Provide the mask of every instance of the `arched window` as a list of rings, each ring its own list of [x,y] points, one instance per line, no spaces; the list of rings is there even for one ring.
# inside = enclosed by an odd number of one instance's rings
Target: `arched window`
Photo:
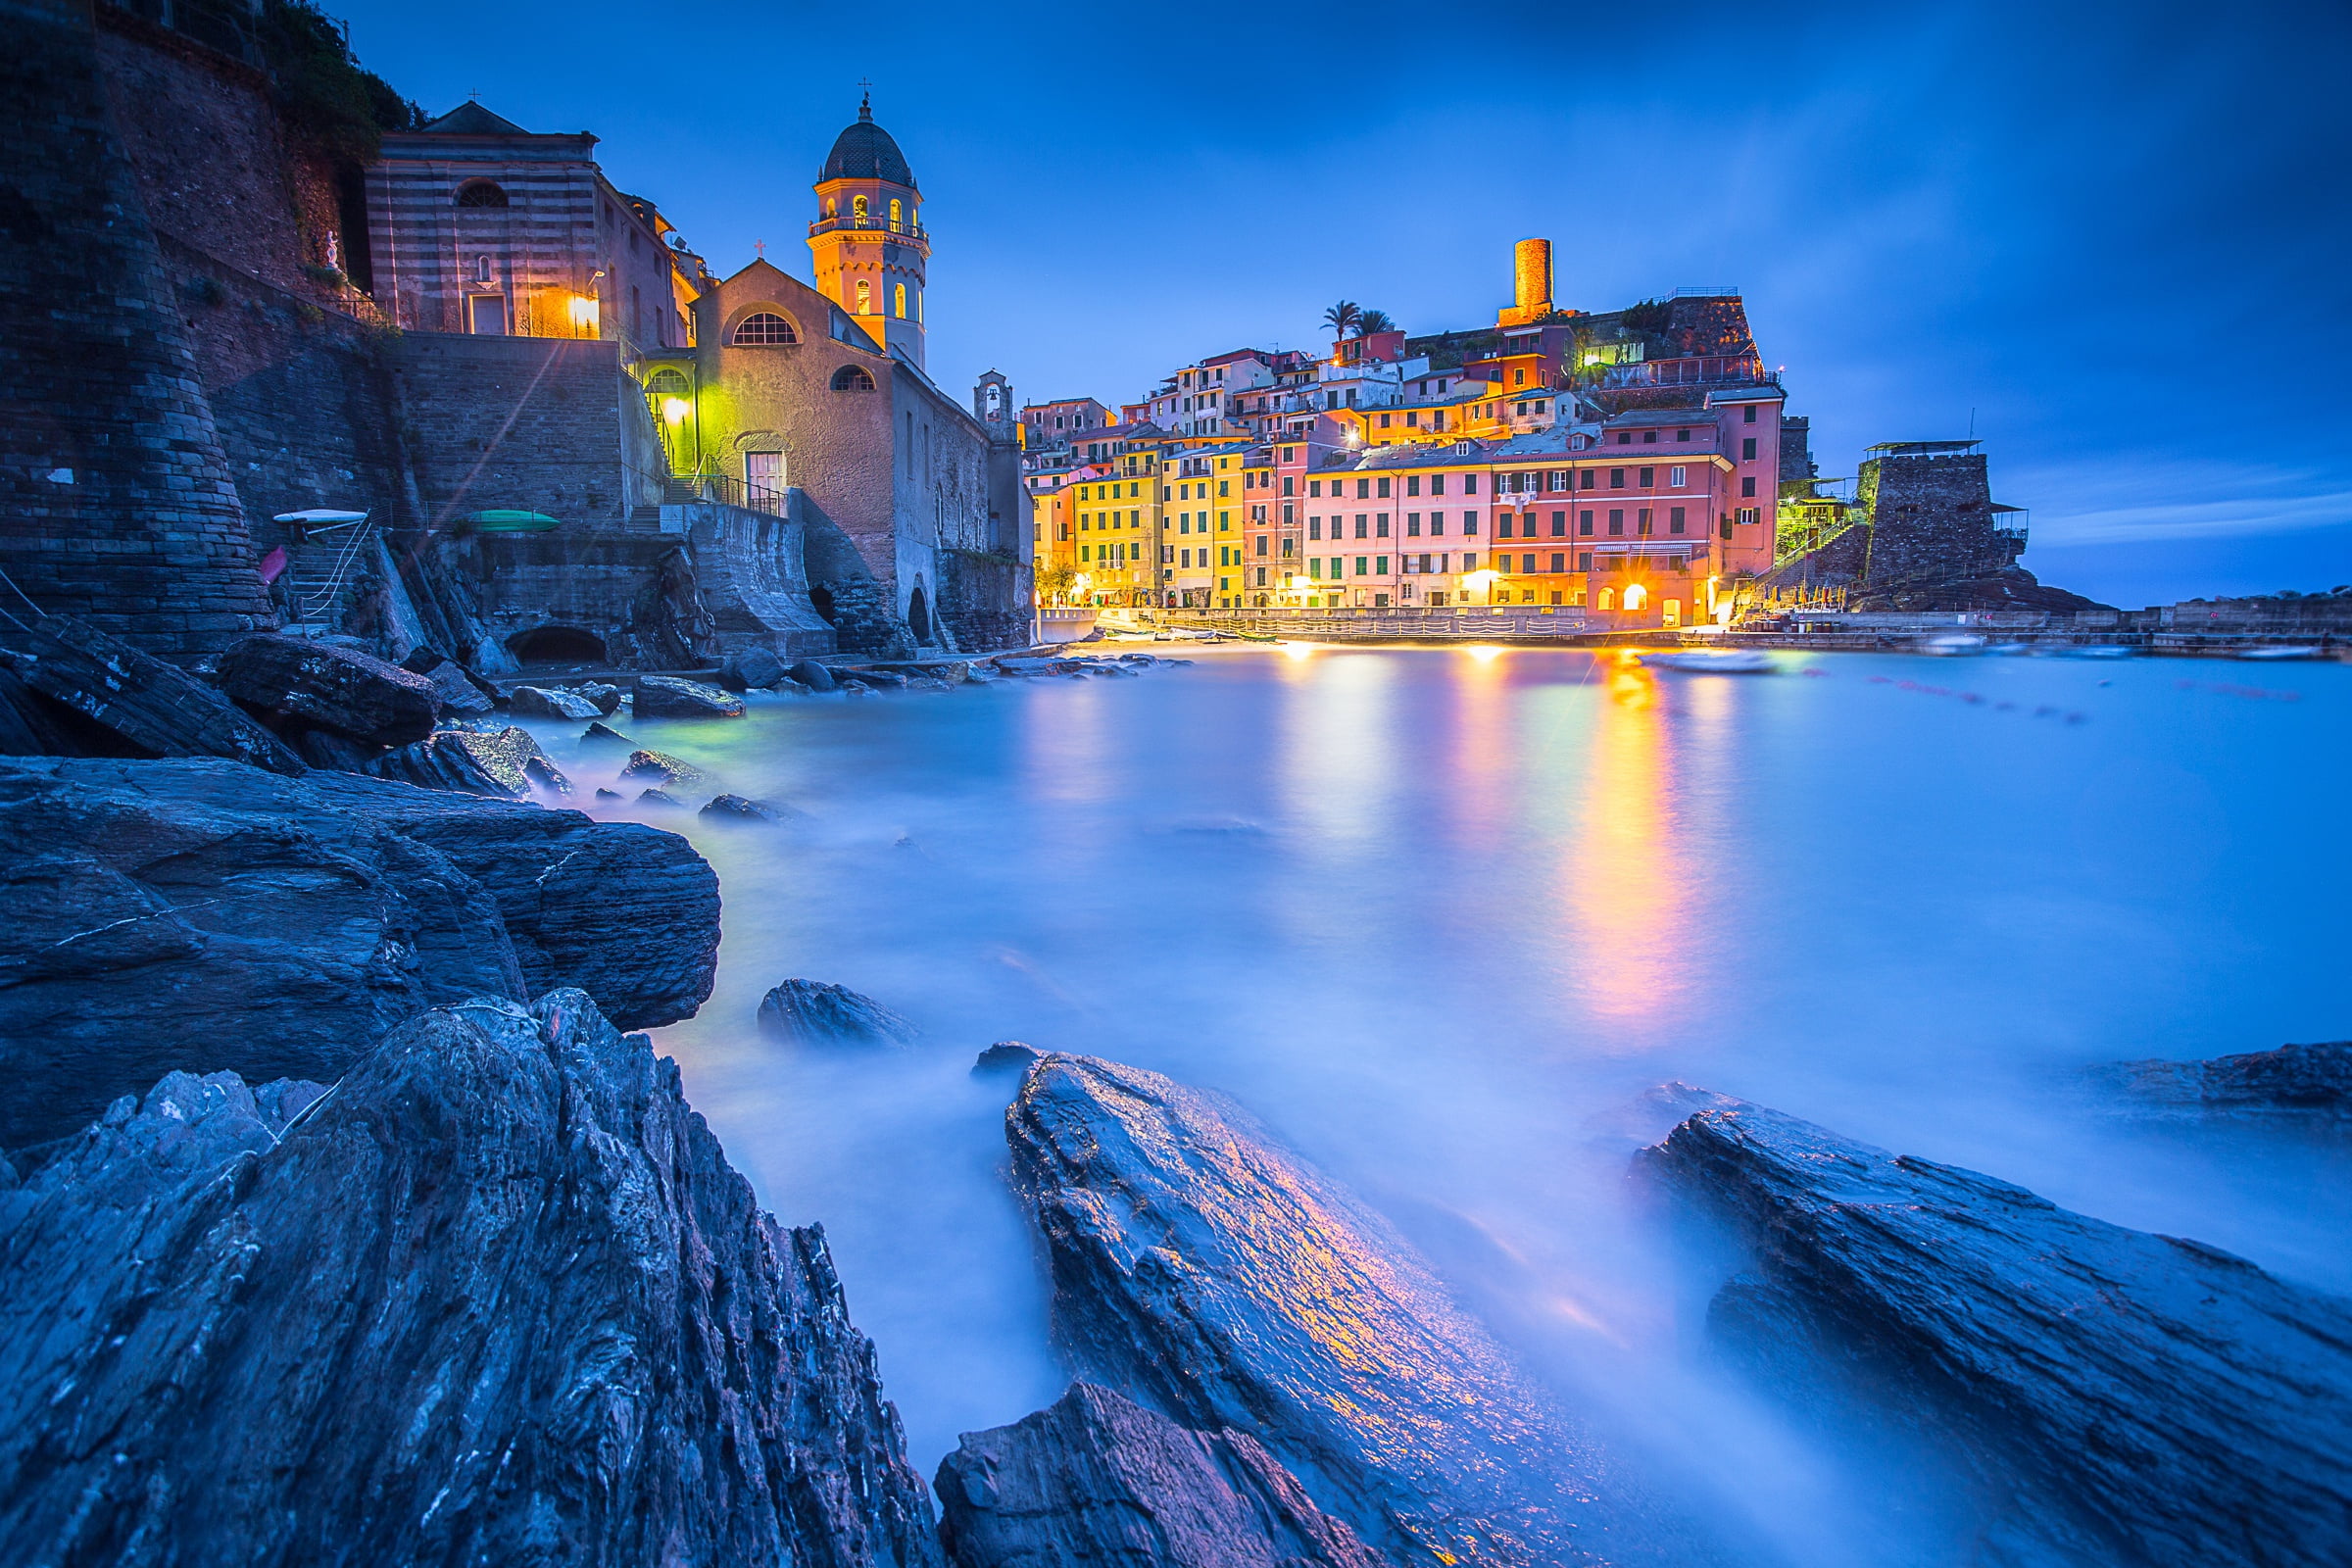
[[[894,315],[903,320],[906,315],[906,290],[905,284],[894,285]]]
[[[868,197],[863,194],[856,194],[853,199],[853,216],[855,220],[861,221],[867,218],[869,210]]]
[[[1597,608],[1602,611],[1611,611],[1614,607],[1614,589],[1603,588],[1599,593]]]
[[[898,198],[891,198],[889,205],[889,227],[895,231],[900,229],[902,225],[902,200]]]
[[[857,315],[872,315],[871,282],[866,279],[859,279],[857,284]]]
[[[781,316],[768,312],[756,312],[743,319],[735,329],[731,342],[737,346],[772,346],[797,344],[800,340],[792,323]]]
[[[686,376],[674,368],[664,367],[655,370],[645,383],[648,394],[659,396],[681,396],[690,392],[691,386]]]
[[[456,191],[455,204],[458,208],[479,209],[504,209],[510,205],[508,194],[500,184],[488,179],[474,179],[464,182]]]
[[[831,380],[831,390],[838,392],[871,392],[876,389],[874,380],[864,368],[855,365],[845,365],[836,370]]]
[[[486,284],[494,281],[494,267],[492,258],[486,254],[477,256],[475,268],[475,277],[477,282]]]
[[[823,216],[829,220],[838,216],[838,203],[836,198],[827,197],[824,204]]]
[[[1628,585],[1624,593],[1623,608],[1629,612],[1637,612],[1642,609],[1646,600],[1646,592],[1642,584]]]

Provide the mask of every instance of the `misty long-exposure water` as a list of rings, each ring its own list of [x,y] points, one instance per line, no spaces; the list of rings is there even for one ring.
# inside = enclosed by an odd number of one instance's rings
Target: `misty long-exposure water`
[[[1659,674],[1566,651],[1215,649],[1139,679],[1049,679],[864,701],[760,699],[741,723],[638,722],[634,737],[711,768],[724,788],[798,805],[811,819],[794,829],[710,829],[681,811],[618,810],[687,832],[720,871],[726,925],[715,994],[696,1019],[656,1033],[699,1107],[782,1219],[822,1222],[925,1475],[960,1432],[1015,1420],[1060,1393],[1034,1243],[1003,1182],[1004,1082],[970,1077],[973,1054],[998,1038],[1105,1055],[1225,1090],[1398,1221],[1538,1371],[1655,1458],[1662,1487],[1690,1489],[1797,1559],[1830,1564],[1940,1559],[1932,1524],[1889,1522],[1886,1491],[1758,1400],[1706,1355],[1699,1323],[1712,1285],[1625,1179],[1628,1152],[1672,1120],[1632,1106],[1669,1078],[1751,1098],[1867,1141],[1994,1173],[2106,1220],[2208,1241],[2308,1284],[2352,1288],[2352,1190],[2341,1147],[2278,1128],[2206,1128],[2125,1113],[2084,1084],[2083,1066],[2114,1059],[2246,1052],[2347,1032],[2340,907],[2352,854],[2339,820],[2352,671],[2317,665],[1810,656],[1760,678]],[[915,1018],[926,1043],[901,1054],[792,1052],[759,1037],[753,1018],[765,989],[792,975],[845,983]],[[585,787],[613,765],[573,756],[567,727],[540,734]]]

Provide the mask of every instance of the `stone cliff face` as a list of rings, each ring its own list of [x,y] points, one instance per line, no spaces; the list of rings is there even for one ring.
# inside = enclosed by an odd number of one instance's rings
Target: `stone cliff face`
[[[1054,1332],[1085,1375],[1151,1403],[1190,1428],[1250,1433],[1292,1472],[1321,1508],[1346,1520],[1369,1544],[1405,1562],[1532,1563],[1653,1560],[1671,1534],[1649,1523],[1596,1447],[1526,1385],[1489,1335],[1457,1307],[1432,1270],[1390,1225],[1311,1166],[1279,1147],[1236,1105],[1152,1073],[1088,1057],[1047,1054],[1032,1067],[1006,1116],[1014,1178],[1044,1236],[1053,1271]]]
[[[1985,1493],[1986,1538],[2028,1544],[1998,1560],[2317,1565],[2352,1562],[2352,1308],[2194,1242],[2136,1232],[2067,1211],[2027,1191],[1979,1174],[1848,1142],[1798,1119],[1737,1102],[1695,1113],[1642,1158],[1645,1171],[1733,1223],[1755,1248],[1755,1271],[1725,1286],[1710,1310],[1711,1332],[1796,1391],[1839,1384],[1955,1443]]]
[[[12,1559],[51,1564],[789,1563],[837,1568],[913,1568],[940,1562],[926,1494],[905,1460],[896,1411],[880,1397],[870,1344],[851,1325],[820,1231],[784,1229],[764,1214],[642,1036],[620,1037],[579,991],[558,991],[529,1007],[489,996],[416,1017],[328,1090],[172,1075],[136,1106],[125,1102],[18,1184],[0,1164],[0,1532]]]
[[[122,1094],[140,1092],[173,1069],[331,1080],[390,1027],[426,1005],[479,993],[520,999],[561,984],[579,985],[625,1026],[649,1026],[690,1015],[709,992],[716,955],[718,903],[714,873],[682,838],[639,825],[596,823],[580,813],[321,772],[291,780],[225,760],[0,760],[0,893],[12,914],[0,934],[0,1063],[13,1087],[0,1108],[0,1147],[12,1148],[74,1131]]]
[[[1253,1438],[1235,1432],[1195,1433],[1105,1389],[1079,1382],[1055,1404],[1007,1427],[967,1435],[941,1466],[935,1483],[942,1509],[942,1535],[956,1568],[1056,1568],[1066,1564],[1114,1565],[1118,1568],[1390,1568],[1389,1560],[1365,1546],[1346,1524],[1319,1511],[1295,1480]]]

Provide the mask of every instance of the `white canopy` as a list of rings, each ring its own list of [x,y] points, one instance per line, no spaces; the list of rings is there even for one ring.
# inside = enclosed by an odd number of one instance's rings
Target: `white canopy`
[[[368,513],[325,509],[309,509],[275,515],[273,520],[283,523],[299,523],[318,524],[358,522],[367,519]]]

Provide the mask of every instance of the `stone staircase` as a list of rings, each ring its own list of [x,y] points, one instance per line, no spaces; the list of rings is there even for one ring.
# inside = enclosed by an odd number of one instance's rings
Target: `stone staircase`
[[[359,522],[288,528],[283,546],[289,559],[284,578],[288,620],[283,630],[294,636],[322,636],[338,630],[375,540],[373,517]]]

